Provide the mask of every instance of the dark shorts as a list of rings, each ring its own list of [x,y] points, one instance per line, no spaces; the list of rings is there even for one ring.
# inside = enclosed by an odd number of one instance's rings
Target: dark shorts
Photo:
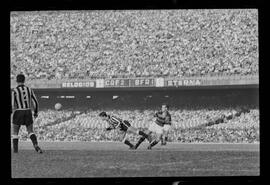
[[[125,120],[121,123],[120,130],[126,132],[128,129],[129,126],[130,128],[131,124],[127,121]]]
[[[27,126],[33,124],[33,119],[31,110],[18,110],[14,111],[12,120],[13,124],[18,125],[23,125]]]

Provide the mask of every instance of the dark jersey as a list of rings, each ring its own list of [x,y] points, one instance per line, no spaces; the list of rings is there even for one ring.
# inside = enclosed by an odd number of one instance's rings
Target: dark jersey
[[[155,123],[159,125],[160,126],[165,126],[163,125],[167,124],[171,125],[171,116],[168,111],[165,112],[165,116],[164,116],[162,111],[160,111],[156,113],[155,116],[156,118]]]
[[[115,129],[118,129],[122,131],[127,131],[128,127],[130,127],[131,126],[129,122],[125,120],[123,120],[114,116],[109,116],[109,121],[108,119],[109,127],[108,126],[107,130]]]

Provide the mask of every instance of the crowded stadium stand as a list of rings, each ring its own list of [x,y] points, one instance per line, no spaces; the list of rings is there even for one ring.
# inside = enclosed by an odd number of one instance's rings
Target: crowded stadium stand
[[[11,71],[11,78],[15,77],[17,73],[23,72],[29,80],[44,79],[48,80],[55,79],[86,79],[107,78],[158,77],[208,76],[215,75],[238,75],[242,76],[258,74],[258,10],[248,9],[224,10],[220,9],[206,10],[131,10],[83,11],[45,11],[23,12],[11,12],[10,21]]]
[[[258,39],[258,11],[254,9],[208,9],[199,10],[121,10],[91,11],[51,11],[11,12],[10,19],[11,82],[20,73],[25,74],[27,81],[34,89],[40,104],[40,111],[34,125],[39,140],[44,141],[120,141],[121,134],[117,131],[107,132],[103,130],[107,125],[97,115],[102,111],[106,111],[122,118],[129,120],[134,127],[145,130],[153,120],[154,113],[160,108],[162,103],[170,105],[170,112],[172,116],[172,129],[169,134],[168,142],[199,142],[254,143],[259,142],[259,104],[258,81],[259,68]],[[23,140],[28,140],[27,132],[24,127],[19,136]],[[60,111],[54,109],[55,103],[61,103],[63,107]],[[132,141],[138,140],[138,136],[130,136]],[[111,79],[122,79],[122,81],[108,81]],[[142,77],[143,81],[131,81]],[[137,84],[137,89],[131,88]],[[187,81],[180,81],[186,77]]]

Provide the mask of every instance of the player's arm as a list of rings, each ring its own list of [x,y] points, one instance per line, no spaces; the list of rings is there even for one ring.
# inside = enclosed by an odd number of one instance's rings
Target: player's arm
[[[15,96],[15,92],[12,88],[11,93],[11,113],[12,115],[15,105],[14,106],[15,101],[14,103]]]
[[[158,118],[162,118],[162,112],[160,110],[158,113],[157,111],[154,115],[154,117]]]
[[[34,107],[34,117],[37,117],[38,113],[38,109],[39,107],[38,102],[33,90],[31,88],[31,97]]]
[[[171,116],[167,114],[164,121],[165,124],[171,124]]]

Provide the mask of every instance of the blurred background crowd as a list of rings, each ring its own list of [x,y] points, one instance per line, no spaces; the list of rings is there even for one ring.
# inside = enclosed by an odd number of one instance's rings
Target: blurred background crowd
[[[204,76],[215,75],[238,75],[242,76],[258,74],[258,12],[254,9],[204,9],[200,10],[117,10],[95,11],[45,11],[23,12],[11,12],[10,23],[11,79],[15,77],[17,73],[23,72],[29,80],[34,79],[50,80],[55,79],[79,79],[112,78],[121,77],[125,78],[136,77],[160,77]]]

